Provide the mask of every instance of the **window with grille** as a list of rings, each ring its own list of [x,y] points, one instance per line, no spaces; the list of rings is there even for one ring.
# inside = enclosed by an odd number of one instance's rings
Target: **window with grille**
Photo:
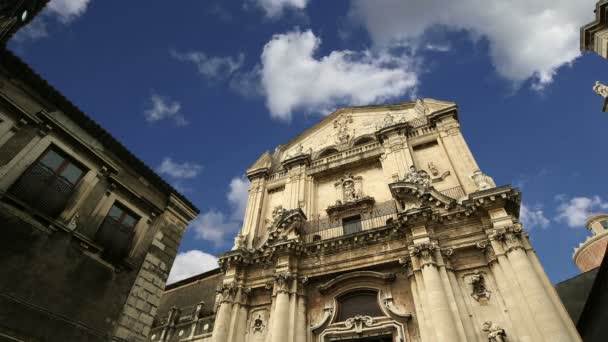
[[[339,305],[337,319],[338,322],[344,321],[349,318],[355,317],[357,315],[376,317],[384,316],[384,315],[379,306],[378,301],[378,294],[376,291],[366,290],[360,290],[362,291],[350,292],[338,298],[338,303]]]
[[[26,170],[13,185],[9,191],[13,195],[34,209],[50,217],[57,217],[63,210],[74,191],[76,186],[85,173],[85,169],[72,158],[57,148],[52,146],[43,153],[41,157]]]
[[[103,247],[103,256],[110,261],[119,261],[128,255],[130,250],[134,234],[135,227],[140,218],[125,207],[116,202],[110,209],[100,228],[99,228],[95,237],[95,241]]]
[[[347,217],[342,219],[343,231],[345,236],[346,235],[356,233],[362,231],[361,216],[359,215],[355,215],[357,216],[353,216]]]

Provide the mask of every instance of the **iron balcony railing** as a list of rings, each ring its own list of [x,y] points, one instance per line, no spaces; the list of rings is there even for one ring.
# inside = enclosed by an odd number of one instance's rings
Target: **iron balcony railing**
[[[370,212],[361,214],[361,229],[353,229],[353,225],[349,224],[346,228],[343,226],[341,218],[335,218],[325,217],[307,221],[304,226],[304,233],[303,238],[305,243],[307,243],[350,235],[361,231],[365,231],[386,226],[386,222],[391,218],[396,219],[397,209],[395,202],[393,200],[376,204]]]
[[[14,196],[29,206],[47,216],[55,218],[61,214],[73,192],[75,188],[69,181],[53,172],[54,171],[39,162],[36,162],[29,167],[20,177],[10,189],[9,192]]]
[[[128,254],[130,250],[134,234],[133,228],[125,226],[115,219],[108,216],[104,220],[101,226],[98,230],[95,237],[95,241],[103,247],[103,257],[111,261],[119,261],[125,258]]]

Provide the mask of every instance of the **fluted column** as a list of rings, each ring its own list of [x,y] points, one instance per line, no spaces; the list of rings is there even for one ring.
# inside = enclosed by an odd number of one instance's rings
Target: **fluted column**
[[[250,178],[251,183],[249,184],[247,205],[243,219],[243,225],[240,234],[250,248],[254,239],[257,231],[261,215],[261,209],[264,200],[266,180],[264,174],[260,174]],[[235,241],[235,248],[239,247]]]
[[[475,332],[475,328],[468,308],[463,300],[464,296],[460,285],[457,279],[453,268],[450,259],[454,251],[450,248],[443,251],[444,257],[443,259],[447,275],[451,290],[450,293],[454,299],[459,315],[458,319],[461,323],[466,340],[467,341],[474,341],[478,340],[477,334]]]
[[[404,258],[399,260],[404,268],[409,281],[415,309],[418,326],[420,341],[431,342],[433,337],[432,337],[427,328],[427,323],[424,311],[425,306],[423,303],[423,295],[421,290],[418,285],[411,261],[409,258]]]
[[[452,164],[453,168],[456,173],[457,177],[461,182],[463,187],[467,193],[477,191],[477,187],[471,177],[474,171],[478,169],[477,163],[473,157],[469,148],[464,139],[460,130],[460,126],[457,120],[453,117],[445,117],[437,125],[442,143]]]
[[[521,294],[530,305],[530,309],[533,317],[545,341],[571,341],[572,339],[568,331],[566,322],[563,322],[561,317],[553,304],[548,292],[545,288],[523,246],[521,239],[521,226],[516,224],[509,227],[498,230],[491,236],[491,240],[502,242],[505,254],[513,269],[514,274],[518,280],[523,290]]]
[[[434,331],[438,341],[445,342],[458,341],[457,329],[446,294],[446,290],[443,285],[436,261],[438,249],[433,243],[423,243],[414,246],[411,252],[414,256],[412,259],[414,265],[418,264],[421,270],[426,292],[428,307],[426,311],[433,320],[434,324]]]
[[[296,306],[297,306],[296,314],[295,329],[295,342],[307,342],[307,322],[306,299],[306,294],[305,287],[308,281],[308,277],[299,277],[297,283],[298,288],[296,292],[297,300]]]
[[[228,341],[233,342],[245,342],[246,323],[248,311],[248,299],[251,289],[248,287],[244,287],[239,285],[237,288],[235,299],[232,310],[232,317]]]
[[[396,178],[404,177],[410,166],[414,163],[407,142],[407,124],[394,122],[392,115],[387,114],[382,125],[377,128],[376,135],[379,139],[384,149],[384,153],[380,159],[385,177],[392,181],[396,181]]]

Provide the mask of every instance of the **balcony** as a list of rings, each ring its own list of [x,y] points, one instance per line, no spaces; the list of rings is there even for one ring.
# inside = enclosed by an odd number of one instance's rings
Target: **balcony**
[[[108,216],[105,219],[96,234],[95,241],[103,247],[103,257],[111,261],[116,262],[120,261],[126,257],[130,251],[134,233],[133,228],[125,226],[115,219]]]
[[[351,235],[361,231],[367,231],[386,226],[386,221],[391,218],[397,219],[397,207],[393,200],[377,204],[371,209],[371,213],[361,213],[361,229],[348,229],[353,226],[351,224],[345,229],[341,218],[326,217],[315,220],[307,221],[304,226],[304,230],[303,239],[305,243],[308,243]]]
[[[52,170],[41,163],[39,162],[33,164],[27,169],[9,190],[9,193],[32,208],[47,216],[54,218],[59,216],[66,206],[69,199],[74,192],[75,186],[64,178],[56,174]]]

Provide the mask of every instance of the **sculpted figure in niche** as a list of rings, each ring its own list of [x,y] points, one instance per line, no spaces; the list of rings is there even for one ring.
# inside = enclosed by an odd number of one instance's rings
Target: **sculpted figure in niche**
[[[341,187],[342,195],[342,201],[338,202],[340,204],[357,200],[361,198],[361,191],[357,187],[357,183],[361,182],[361,177],[354,177],[350,172],[346,172],[342,178],[334,184],[337,187]]]
[[[491,322],[492,321],[485,321],[482,326],[482,330],[488,333],[487,337],[489,342],[507,342],[506,338],[507,336],[505,330],[496,324]]]
[[[490,293],[487,289],[485,285],[485,280],[483,275],[480,271],[475,271],[471,278],[472,291],[471,295],[475,300],[479,300],[481,298],[489,298]]]
[[[339,145],[343,146],[348,144],[354,134],[354,130],[348,129],[348,124],[353,122],[352,115],[340,115],[334,122],[334,129],[337,129],[336,141]]]

